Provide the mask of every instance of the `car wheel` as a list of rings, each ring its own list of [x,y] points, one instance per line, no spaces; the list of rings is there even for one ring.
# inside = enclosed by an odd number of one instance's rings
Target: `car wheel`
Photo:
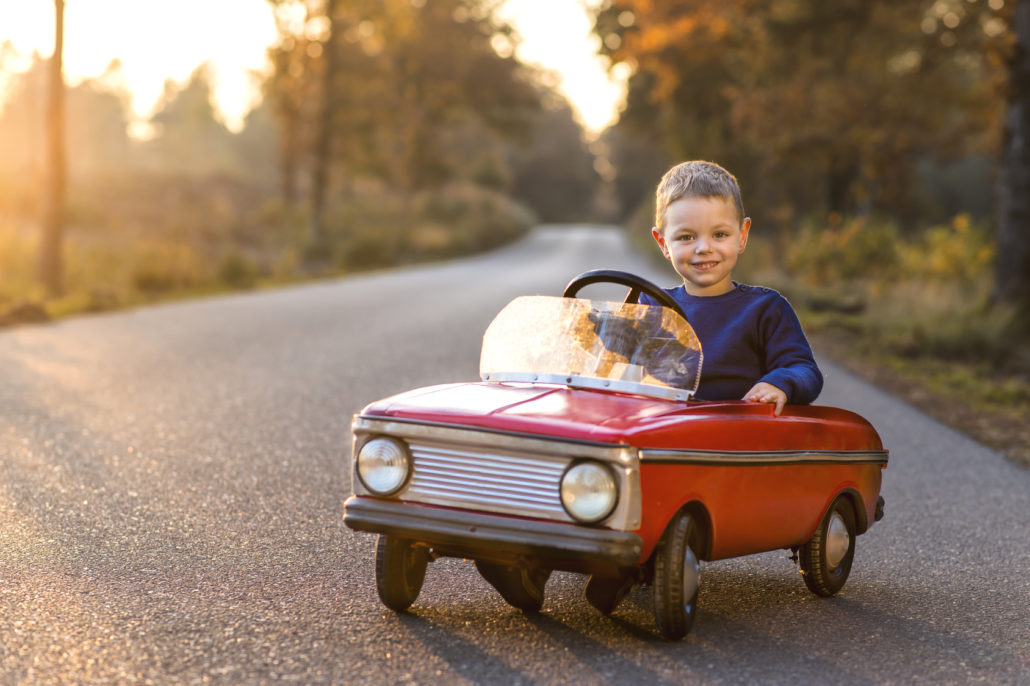
[[[655,554],[653,587],[654,599],[654,612],[658,629],[662,636],[670,640],[680,640],[690,631],[696,614],[700,575],[699,561],[697,555],[701,541],[701,532],[694,518],[685,511],[676,516],[663,535]]]
[[[377,590],[380,598],[384,605],[397,612],[405,611],[417,598],[422,587],[429,558],[428,551],[407,539],[380,534],[378,538],[375,567]]]
[[[815,594],[826,597],[836,594],[843,586],[848,577],[854,556],[856,532],[855,515],[850,501],[845,496],[838,496],[829,509],[809,542],[800,547],[799,560],[806,585]]]
[[[507,603],[525,612],[539,612],[543,603],[545,585],[552,571],[548,569],[513,567],[484,561],[476,560],[475,565],[480,574],[500,593]]]

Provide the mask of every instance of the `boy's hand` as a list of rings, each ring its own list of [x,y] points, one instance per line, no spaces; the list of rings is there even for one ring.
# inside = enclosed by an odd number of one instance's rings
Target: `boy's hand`
[[[742,399],[748,401],[775,404],[774,415],[779,417],[786,403],[786,395],[784,391],[773,385],[765,382],[759,382],[752,387],[745,395]]]

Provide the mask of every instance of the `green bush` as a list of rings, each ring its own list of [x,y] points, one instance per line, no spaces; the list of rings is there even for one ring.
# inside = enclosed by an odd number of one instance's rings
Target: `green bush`
[[[256,261],[235,250],[231,250],[222,256],[217,271],[220,283],[235,288],[251,288],[261,276],[261,267]]]
[[[809,221],[803,226],[797,236],[789,239],[785,263],[791,274],[796,275],[810,285],[834,285],[866,278],[895,278],[900,260],[898,250],[899,233],[895,225],[889,222],[872,222],[860,217],[824,225]]]
[[[899,255],[906,278],[926,281],[959,282],[965,285],[972,285],[989,275],[994,262],[995,252],[994,238],[988,226],[984,223],[973,225],[968,214],[959,214],[949,224],[934,226],[922,232],[917,239],[904,242],[899,246]]]
[[[417,201],[418,213],[423,223],[420,233],[425,236],[424,250],[430,255],[437,256],[460,255],[501,246],[522,235],[534,225],[535,219],[531,211],[499,192],[468,183],[453,183],[431,192],[424,193]],[[446,231],[448,238],[443,241],[440,230]]]
[[[203,270],[205,258],[188,245],[153,241],[137,247],[133,257],[131,269],[131,284],[136,290],[149,295],[157,295],[179,290],[187,290],[202,285],[205,281]]]
[[[908,359],[937,360],[986,365],[996,370],[1030,375],[1030,351],[1014,333],[1018,320],[1015,310],[990,303],[995,246],[989,227],[983,223],[975,224],[963,213],[946,223],[911,232],[901,232],[893,222],[858,218],[824,223],[808,222],[795,238],[778,237],[778,249],[751,256],[769,260],[781,256],[786,269],[778,274],[785,280],[774,285],[788,293],[807,323],[813,322],[815,329],[846,331],[853,344],[880,355],[896,355]]]

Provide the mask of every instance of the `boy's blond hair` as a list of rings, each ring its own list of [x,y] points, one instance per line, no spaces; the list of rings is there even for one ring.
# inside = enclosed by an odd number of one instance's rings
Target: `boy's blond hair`
[[[662,231],[665,212],[670,204],[683,198],[702,197],[706,198],[721,197],[731,201],[736,207],[739,222],[743,222],[745,215],[737,180],[732,174],[718,164],[704,161],[689,161],[678,164],[667,171],[662,178],[656,190],[656,227]]]

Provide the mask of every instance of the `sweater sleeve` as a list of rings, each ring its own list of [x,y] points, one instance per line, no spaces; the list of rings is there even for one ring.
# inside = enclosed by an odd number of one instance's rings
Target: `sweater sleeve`
[[[780,295],[763,315],[759,323],[759,335],[764,344],[765,375],[759,380],[773,385],[786,392],[788,404],[807,404],[813,402],[822,390],[823,378],[797,316],[790,304]]]

